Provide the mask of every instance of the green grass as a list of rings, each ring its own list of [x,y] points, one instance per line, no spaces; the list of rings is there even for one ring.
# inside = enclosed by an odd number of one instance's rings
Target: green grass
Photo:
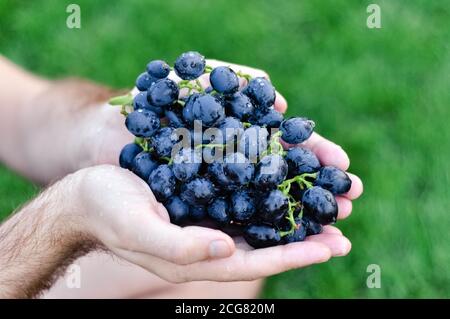
[[[319,132],[340,144],[347,150],[352,160],[351,171],[360,175],[365,183],[365,195],[354,203],[354,213],[349,219],[338,224],[353,242],[353,250],[348,257],[335,259],[328,263],[275,276],[269,279],[264,290],[264,297],[308,298],[313,297],[397,297],[450,297],[450,240],[449,236],[450,178],[449,170],[450,146],[450,78],[450,4],[446,1],[417,0],[411,1],[377,1],[382,11],[382,30],[369,30],[366,26],[366,6],[373,1],[200,1],[96,1],[78,0],[82,13],[82,29],[70,30],[65,27],[65,1],[40,1],[24,2],[4,0],[0,4],[0,52],[21,65],[48,77],[82,76],[117,87],[130,87],[149,59],[162,58],[172,62],[180,52],[191,49],[198,50],[207,56],[262,68],[271,74],[272,81],[290,102],[289,115],[304,115],[315,119]],[[0,213],[3,217],[35,193],[38,189],[4,168],[0,168]],[[367,264],[380,264],[382,273],[382,289],[367,289]]]

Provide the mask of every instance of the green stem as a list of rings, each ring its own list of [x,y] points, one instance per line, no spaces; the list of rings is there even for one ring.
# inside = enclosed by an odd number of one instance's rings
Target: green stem
[[[246,79],[248,83],[249,81],[250,83],[251,78],[252,79],[251,75],[243,73],[242,71],[237,71],[236,74],[240,77],[242,77]]]
[[[204,71],[204,73],[210,73],[213,69],[213,67],[206,65]]]
[[[154,148],[149,148],[149,141],[147,139],[140,137],[136,137],[135,139],[135,143],[140,146],[143,150],[143,151],[147,152],[151,152],[153,149]]]
[[[293,201],[290,199],[288,203],[289,205],[288,212],[288,216],[286,216],[286,219],[288,219],[291,225],[291,228],[287,231],[280,231],[279,233],[281,237],[292,234],[295,230],[299,228],[300,227],[296,224],[294,216],[295,207],[297,206],[297,202]]]
[[[168,162],[168,165],[171,165],[173,161],[172,158],[166,157],[161,157],[159,158]]]
[[[197,85],[198,89],[199,87],[199,92],[200,92],[204,93],[205,89],[204,91],[203,87],[200,82],[199,79],[196,79],[195,81]]]
[[[129,113],[126,109],[127,105],[126,106],[125,104],[121,106],[121,111],[120,113],[126,117],[127,117]]]
[[[279,190],[283,192],[283,194],[287,195],[289,193],[290,189],[292,183],[296,182],[303,190],[303,187],[309,188],[313,187],[313,183],[305,179],[305,178],[309,177],[311,178],[315,178],[317,177],[317,173],[305,173],[300,175],[299,175],[292,178],[284,181],[278,186]]]
[[[252,124],[248,122],[242,122],[242,123],[244,127],[244,128],[248,128],[252,126]]]
[[[276,132],[271,136],[267,150],[263,152],[262,157],[266,155],[274,154],[282,156],[286,155],[285,154],[283,147],[279,140],[282,134],[281,130]]]
[[[195,83],[186,82],[184,82],[188,80],[183,80],[178,83],[178,85],[180,89],[186,88],[189,90],[189,94],[192,90],[195,90],[199,92],[204,92],[204,90],[201,85],[200,85],[197,83],[193,84]]]
[[[109,104],[114,105],[119,105],[121,106],[126,105],[131,105],[133,101],[133,97],[130,92],[129,94],[114,97],[109,100]]]

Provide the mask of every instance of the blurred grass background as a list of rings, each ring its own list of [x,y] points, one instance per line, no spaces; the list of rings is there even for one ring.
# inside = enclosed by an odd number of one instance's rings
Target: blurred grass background
[[[352,158],[351,171],[361,176],[365,184],[365,195],[354,203],[354,213],[349,219],[338,224],[353,242],[353,250],[348,257],[335,259],[327,263],[274,276],[267,281],[263,296],[295,298],[356,297],[450,297],[450,193],[449,189],[450,127],[448,123],[450,116],[450,3],[446,1],[414,0],[408,1],[378,0],[382,15],[382,29],[366,28],[366,6],[374,1],[242,1],[232,0],[210,1],[193,0],[189,1],[99,1],[77,0],[81,8],[82,29],[70,29],[66,27],[68,1],[31,1],[1,0],[0,5],[0,52],[14,61],[35,72],[52,78],[76,75],[117,87],[129,87],[149,60],[159,58],[173,61],[183,51],[194,49],[209,57],[257,67],[267,71],[278,90],[290,101],[288,114],[309,116],[317,122],[317,131],[342,145]],[[0,172],[0,216],[4,217],[38,191],[37,187],[2,166]],[[368,264],[380,264],[382,279],[381,289],[368,289],[366,285]]]

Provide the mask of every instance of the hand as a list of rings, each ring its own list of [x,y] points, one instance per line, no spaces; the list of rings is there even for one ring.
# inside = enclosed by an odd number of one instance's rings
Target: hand
[[[103,165],[76,172],[79,181],[72,195],[81,214],[80,228],[117,255],[154,273],[169,282],[180,282],[201,280],[228,281],[251,280],[268,276],[288,270],[326,261],[333,256],[342,256],[350,251],[350,243],[336,227],[326,226],[322,234],[308,237],[307,241],[282,246],[253,250],[239,238],[234,242],[230,237],[220,231],[196,226],[181,227],[171,224],[166,209],[158,203],[145,183],[129,171],[113,166]],[[358,196],[361,190],[353,188],[339,201],[340,205],[339,217],[344,217],[349,214],[347,201]],[[358,187],[357,181],[354,185]]]

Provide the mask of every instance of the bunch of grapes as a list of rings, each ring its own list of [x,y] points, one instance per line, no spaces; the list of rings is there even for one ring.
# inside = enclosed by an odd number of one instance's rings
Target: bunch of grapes
[[[203,56],[196,52],[186,52],[178,57],[173,68],[179,78],[177,82],[168,77],[172,69],[166,62],[159,60],[152,61],[146,66],[146,71],[138,76],[135,87],[140,91],[134,98],[131,94],[111,99],[110,104],[121,105],[127,129],[136,137],[134,142],[125,146],[120,155],[120,166],[132,171],[147,183],[158,200],[166,207],[172,223],[181,225],[212,220],[217,228],[233,227],[250,245],[257,248],[302,241],[307,236],[320,233],[323,225],[335,223],[338,211],[335,196],[349,191],[352,182],[346,173],[336,167],[322,166],[313,152],[298,145],[311,137],[315,125],[313,121],[302,117],[285,118],[274,108],[275,90],[269,80],[237,72],[226,66],[213,67],[207,66]],[[207,72],[209,76],[210,87],[203,89],[199,77]]]

